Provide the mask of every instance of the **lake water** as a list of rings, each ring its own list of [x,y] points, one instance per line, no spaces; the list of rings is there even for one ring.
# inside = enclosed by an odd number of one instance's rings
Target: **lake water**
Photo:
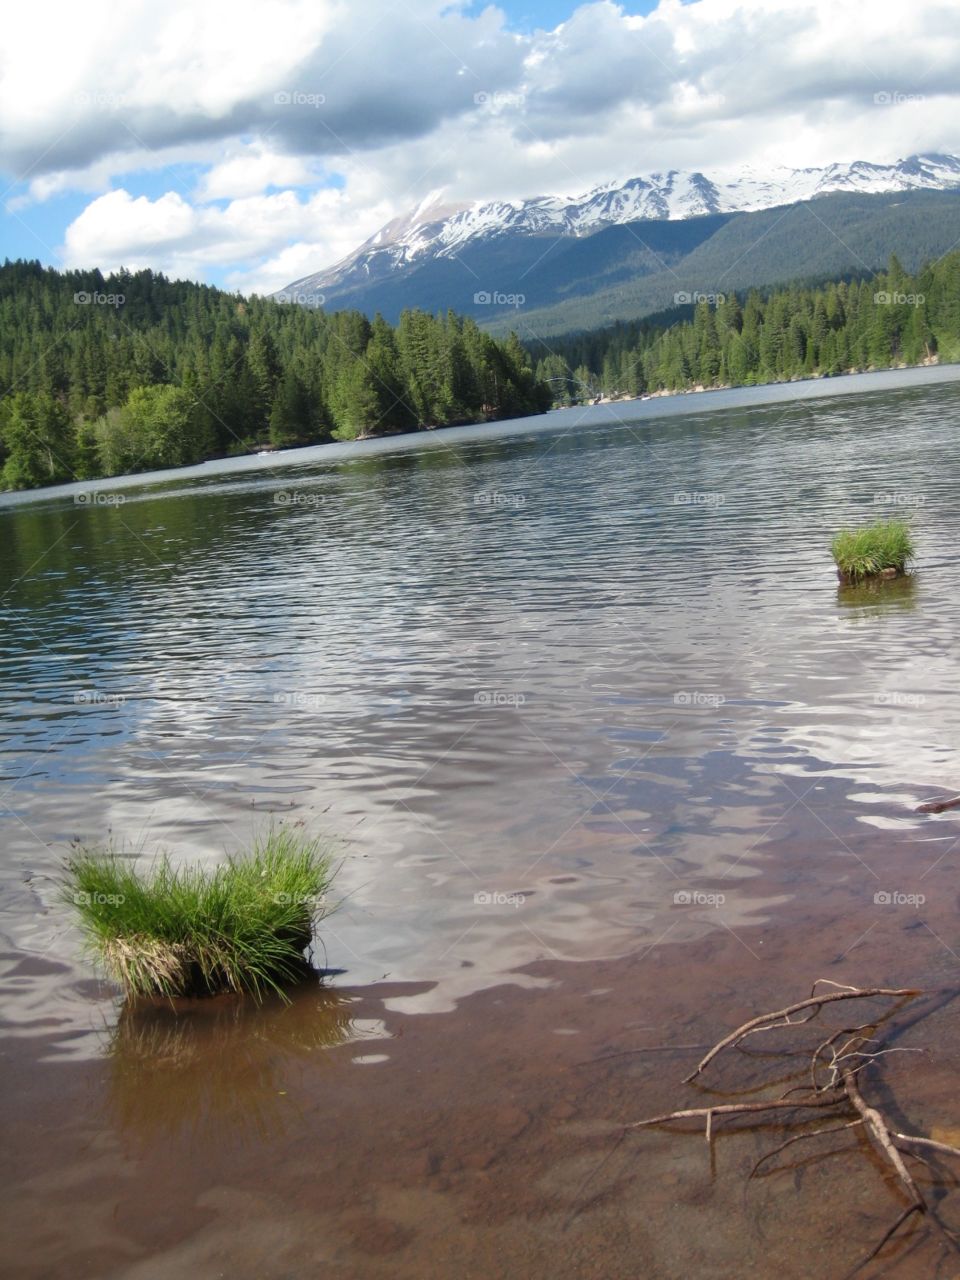
[[[896,1208],[877,1171],[839,1163],[765,1182],[746,1209],[739,1171],[756,1135],[723,1142],[732,1170],[718,1178],[699,1139],[651,1135],[646,1163],[602,1163],[612,1123],[683,1103],[678,1060],[625,1056],[596,1070],[582,1063],[641,1044],[710,1041],[755,1012],[803,997],[813,979],[939,985],[956,980],[957,817],[917,815],[919,802],[960,788],[956,548],[960,541],[960,368],[946,367],[557,412],[539,419],[237,461],[1,499],[4,736],[0,764],[2,1015],[14,1089],[6,1090],[8,1274],[26,1276],[733,1275],[819,1275],[802,1250],[837,1245],[824,1205],[843,1188],[856,1222],[842,1225],[847,1266],[882,1235]],[[255,1012],[213,1001],[180,1018],[124,1010],[88,968],[56,897],[55,876],[70,839],[118,841],[212,863],[273,822],[300,820],[338,842],[340,906],[321,931],[330,985]],[[841,525],[909,513],[919,549],[915,576],[877,589],[839,589],[827,547]],[[936,1054],[911,1122],[957,1123]],[[950,1019],[931,1017],[916,1039],[948,1061]],[[919,1235],[894,1274],[932,1274]]]

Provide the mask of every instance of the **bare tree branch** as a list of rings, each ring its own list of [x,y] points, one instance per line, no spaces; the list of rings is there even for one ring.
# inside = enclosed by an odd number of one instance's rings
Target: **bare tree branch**
[[[918,990],[877,988],[856,989],[852,988],[811,997],[774,1012],[761,1015],[743,1024],[714,1046],[704,1057],[693,1072],[684,1079],[683,1083],[690,1083],[705,1069],[722,1050],[733,1045],[747,1036],[763,1030],[771,1030],[777,1027],[802,1025],[814,1018],[824,1004],[851,999],[864,999],[879,996],[899,998],[914,997],[921,994]],[[810,1016],[797,1023],[790,1021],[791,1015],[807,1009],[812,1010]]]

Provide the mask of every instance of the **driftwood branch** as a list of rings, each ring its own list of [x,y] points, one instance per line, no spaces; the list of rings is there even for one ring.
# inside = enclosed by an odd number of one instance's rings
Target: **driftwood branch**
[[[865,989],[849,988],[842,990],[813,996],[774,1012],[761,1015],[743,1024],[714,1046],[704,1057],[693,1072],[684,1079],[683,1083],[691,1083],[724,1049],[734,1045],[747,1036],[762,1031],[788,1026],[796,1026],[812,1020],[825,1004],[844,1000],[883,997],[907,998],[919,995],[920,991],[909,989],[869,988]],[[792,1015],[808,1009],[812,1010],[810,1015],[799,1023],[789,1021]]]
[[[836,1106],[837,1098],[821,1098],[804,1101],[791,1101],[780,1099],[764,1102],[748,1102],[733,1104],[718,1104],[713,1106],[675,1111],[626,1125],[626,1129],[649,1127],[670,1121],[685,1119],[702,1119],[709,1121],[712,1116],[730,1114],[747,1114],[782,1109],[818,1108]]]
[[[898,1144],[903,1143],[920,1146],[945,1154],[960,1157],[960,1150],[956,1147],[928,1138],[913,1135],[894,1133],[893,1138]]]
[[[917,807],[916,812],[921,813],[940,813],[950,809],[960,807],[960,795],[946,800],[926,802]]]
[[[857,1082],[855,1068],[845,1066],[841,1071],[845,1092],[861,1117],[867,1130],[885,1157],[892,1166],[910,1198],[921,1211],[926,1212],[926,1203],[920,1191],[906,1167],[882,1115],[877,1109],[868,1105],[862,1097]]]
[[[879,1016],[874,1022],[836,1029],[810,1052],[809,1082],[767,1100],[727,1103],[678,1110],[626,1124],[622,1132],[684,1120],[703,1120],[707,1142],[711,1141],[715,1120],[728,1116],[809,1110],[828,1112],[838,1123],[791,1136],[757,1161],[749,1175],[752,1179],[763,1164],[797,1142],[861,1127],[870,1144],[891,1171],[908,1204],[876,1246],[850,1274],[855,1274],[874,1258],[915,1214],[927,1221],[945,1246],[960,1254],[960,1240],[946,1228],[917,1185],[904,1160],[905,1155],[927,1164],[921,1152],[960,1158],[960,1148],[933,1139],[897,1131],[881,1107],[865,1099],[860,1076],[892,1052],[923,1052],[917,1049],[885,1047],[876,1030],[883,1020]],[[903,1001],[923,994],[915,989],[879,988],[855,988],[818,979],[808,998],[748,1020],[711,1047],[684,1083],[691,1083],[725,1050],[738,1047],[745,1038],[763,1031],[801,1027],[814,1020],[826,1004],[884,998]],[[821,984],[837,988],[827,992],[816,990]]]

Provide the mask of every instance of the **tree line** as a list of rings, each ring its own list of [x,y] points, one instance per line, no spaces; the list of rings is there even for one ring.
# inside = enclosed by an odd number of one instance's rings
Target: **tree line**
[[[0,265],[0,488],[17,489],[181,465],[249,451],[268,442],[277,447],[525,415],[596,398],[777,381],[960,358],[960,250],[908,274],[894,256],[886,270],[869,278],[700,299],[680,322],[662,315],[524,348],[515,336],[496,341],[469,319],[408,309],[395,327],[355,311],[325,313],[254,297],[250,299],[150,272],[59,272],[29,261]]]
[[[529,355],[515,336],[498,341],[452,312],[437,317],[417,310],[404,311],[396,327],[353,311],[327,313],[256,297],[247,299],[206,285],[170,280],[155,272],[59,272],[35,262],[6,262],[0,268],[0,488],[17,489],[195,463],[262,447],[306,444],[539,413],[550,406],[550,390],[536,380]]]
[[[893,256],[886,271],[862,280],[832,282],[816,287],[790,286],[762,294],[755,289],[745,294],[713,295],[697,300],[688,319],[668,325],[645,322],[624,323],[588,334],[577,334],[545,344],[531,343],[538,378],[551,386],[555,404],[576,404],[596,396],[630,396],[703,387],[748,385],[922,363],[935,358],[946,362],[960,360],[960,252],[953,252],[909,275]]]

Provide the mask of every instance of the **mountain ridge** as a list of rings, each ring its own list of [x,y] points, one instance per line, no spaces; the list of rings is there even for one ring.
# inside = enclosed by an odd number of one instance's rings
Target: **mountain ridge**
[[[960,157],[941,152],[910,156],[887,165],[864,161],[798,169],[781,166],[765,174],[750,168],[709,176],[703,172],[671,170],[604,183],[581,196],[546,195],[524,199],[466,203],[447,200],[442,192],[431,192],[415,209],[387,224],[340,262],[293,282],[271,296],[281,301],[328,307],[346,294],[363,310],[376,309],[376,287],[405,277],[431,263],[456,262],[467,249],[547,235],[560,240],[578,240],[612,227],[642,222],[680,222],[696,218],[754,212],[845,193],[857,195],[921,191],[942,191],[960,188]],[[361,303],[364,292],[372,294],[369,308]]]

